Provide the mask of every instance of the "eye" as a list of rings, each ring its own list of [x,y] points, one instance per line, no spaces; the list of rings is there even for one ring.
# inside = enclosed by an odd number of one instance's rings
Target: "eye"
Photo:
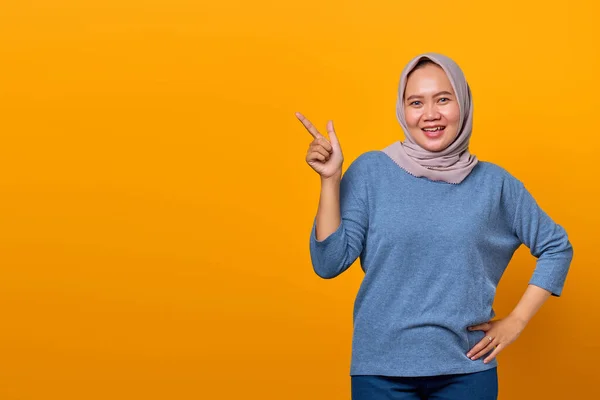
[[[418,101],[414,101],[409,104],[410,105],[415,105],[415,103],[421,103]]]
[[[444,98],[440,98],[440,101],[444,100],[448,100],[444,102],[447,102],[451,100],[448,98],[442,97]]]

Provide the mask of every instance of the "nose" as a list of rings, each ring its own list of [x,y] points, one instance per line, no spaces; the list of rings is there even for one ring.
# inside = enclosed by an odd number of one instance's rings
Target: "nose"
[[[434,120],[439,119],[440,115],[438,110],[435,104],[428,104],[424,109],[424,111],[423,116],[425,120]]]

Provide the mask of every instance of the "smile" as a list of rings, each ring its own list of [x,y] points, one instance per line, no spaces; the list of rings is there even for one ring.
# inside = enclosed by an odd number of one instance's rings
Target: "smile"
[[[442,136],[445,130],[445,126],[436,126],[438,127],[426,128],[422,128],[422,130],[427,137],[432,138],[436,138]]]

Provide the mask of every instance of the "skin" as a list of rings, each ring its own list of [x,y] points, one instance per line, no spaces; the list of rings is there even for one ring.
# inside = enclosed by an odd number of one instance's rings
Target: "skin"
[[[306,155],[306,161],[312,169],[319,174],[321,182],[321,189],[318,208],[316,218],[316,234],[317,240],[324,240],[338,228],[341,222],[340,199],[340,185],[342,173],[342,166],[344,160],[341,147],[333,125],[333,121],[328,121],[326,129],[329,139],[319,132],[315,126],[305,117],[297,111],[296,116],[304,126],[311,136],[313,140],[309,145]]]
[[[505,318],[469,327],[470,330],[480,330],[486,332],[486,336],[467,353],[467,357],[476,360],[492,351],[484,360],[484,363],[488,363],[510,344],[516,340],[527,324],[552,293],[537,286],[530,284],[514,310]],[[492,342],[486,337],[492,337]]]
[[[439,152],[448,147],[456,138],[458,134],[460,115],[459,105],[450,81],[442,68],[436,65],[428,64],[412,71],[408,78],[404,95],[404,110],[407,126],[411,135],[419,146],[432,152]],[[446,127],[442,136],[438,138],[428,138],[421,128],[435,125],[441,125]]]

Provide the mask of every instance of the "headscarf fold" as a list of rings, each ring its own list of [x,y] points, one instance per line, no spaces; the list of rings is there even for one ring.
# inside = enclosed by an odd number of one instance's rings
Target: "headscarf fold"
[[[424,53],[413,58],[404,68],[401,75],[396,106],[397,118],[405,134],[404,142],[396,141],[382,150],[387,155],[402,168],[412,175],[419,177],[425,177],[435,181],[442,181],[455,184],[462,182],[469,174],[478,162],[477,157],[469,152],[468,147],[472,131],[473,115],[473,103],[470,88],[461,69],[456,62],[444,55],[435,53]],[[454,141],[444,150],[437,152],[432,152],[419,146],[411,135],[406,122],[404,112],[404,94],[408,75],[420,60],[425,58],[432,61],[441,67],[448,77],[456,95],[459,104],[460,114],[458,133]]]

